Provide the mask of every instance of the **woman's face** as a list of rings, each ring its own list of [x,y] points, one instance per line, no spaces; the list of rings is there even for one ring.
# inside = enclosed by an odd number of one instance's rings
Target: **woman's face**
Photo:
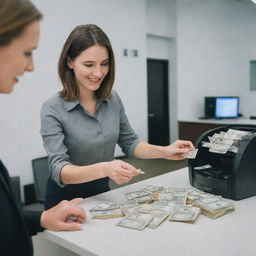
[[[33,50],[37,48],[39,37],[39,21],[33,21],[25,28],[21,35],[12,40],[10,44],[6,46],[0,46],[0,93],[11,93],[14,85],[18,82],[19,76],[23,75],[25,71],[33,71],[34,67],[32,54]]]
[[[68,64],[69,68],[73,69],[75,76],[76,81],[81,93],[84,92],[95,92],[100,86],[105,77],[109,71],[109,55],[107,50],[104,46],[94,45],[83,51],[73,61],[69,59]]]

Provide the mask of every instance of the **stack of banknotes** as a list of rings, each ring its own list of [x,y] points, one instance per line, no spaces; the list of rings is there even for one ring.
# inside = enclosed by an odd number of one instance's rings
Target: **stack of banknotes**
[[[232,129],[228,129],[228,131],[226,132],[222,131],[219,133],[214,133],[213,136],[208,136],[209,142],[207,141],[202,141],[202,146],[205,147],[209,148],[209,151],[212,152],[216,153],[223,154],[227,153],[229,151],[237,154],[239,146],[242,140],[247,136],[253,133],[251,132],[245,131]]]
[[[172,221],[194,223],[200,214],[201,213],[213,219],[219,217],[232,211],[234,211],[234,206],[231,202],[224,200],[221,196],[217,196],[192,188],[184,188],[166,187],[153,185],[149,185],[140,190],[128,192],[124,194],[125,199],[121,202],[117,203],[113,202],[101,202],[90,209],[91,218],[103,219],[123,217],[116,225],[127,228],[142,230],[146,228],[154,229],[167,220]]]

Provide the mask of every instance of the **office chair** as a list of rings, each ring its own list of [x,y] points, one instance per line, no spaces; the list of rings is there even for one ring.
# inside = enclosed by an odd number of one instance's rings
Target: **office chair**
[[[48,157],[47,156],[38,158],[32,160],[32,165],[34,181],[34,185],[36,198],[38,202],[44,203],[45,201],[45,196],[47,181],[50,174],[49,168],[48,165]]]
[[[15,198],[17,202],[20,206],[22,205],[21,198],[20,183],[20,177],[18,176],[13,176],[9,178],[11,179],[10,180],[11,186],[13,190]]]

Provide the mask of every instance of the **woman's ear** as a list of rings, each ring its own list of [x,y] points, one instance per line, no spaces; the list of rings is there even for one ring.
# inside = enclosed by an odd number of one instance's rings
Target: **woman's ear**
[[[67,66],[71,69],[73,69],[73,61],[69,58],[71,57],[67,57]]]

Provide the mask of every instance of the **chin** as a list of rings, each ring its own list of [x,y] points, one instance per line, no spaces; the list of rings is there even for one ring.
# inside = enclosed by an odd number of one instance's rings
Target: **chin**
[[[90,86],[90,90],[95,91],[97,91],[100,87],[100,85],[96,85],[98,86]]]
[[[10,85],[6,87],[6,86],[1,87],[1,84],[0,86],[0,93],[3,94],[9,94],[13,92],[13,89],[14,85]]]

